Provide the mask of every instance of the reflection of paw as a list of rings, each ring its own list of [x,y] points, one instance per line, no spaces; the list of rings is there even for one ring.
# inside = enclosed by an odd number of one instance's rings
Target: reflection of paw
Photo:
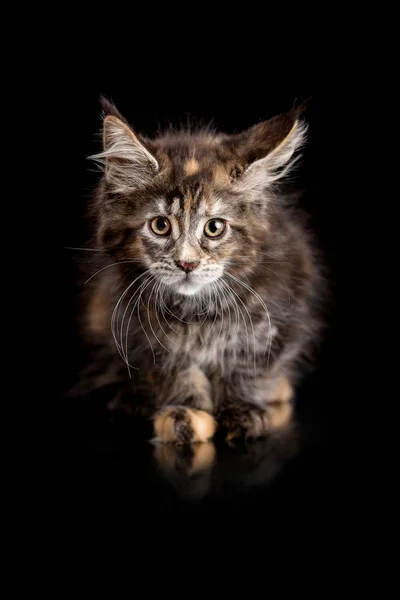
[[[183,407],[168,407],[160,411],[155,415],[154,420],[155,442],[182,444],[189,444],[197,442],[206,442],[214,435],[216,428],[216,423],[213,417],[208,413],[204,411]]]
[[[159,467],[166,472],[182,472],[188,475],[192,475],[206,471],[213,467],[216,453],[214,444],[211,441],[206,443],[200,443],[189,446],[185,446],[172,444],[156,444],[154,454]]]
[[[225,432],[227,441],[237,438],[243,437],[248,438],[258,438],[263,437],[275,430],[282,428],[290,422],[293,411],[292,404],[285,402],[270,403],[265,410],[260,409],[256,407],[244,404],[232,407],[223,411],[219,418],[219,422],[222,429]]]
[[[212,479],[216,455],[215,445],[211,442],[181,445],[175,444],[155,444],[154,451],[154,457],[159,468],[160,473],[178,493],[180,497],[189,500],[200,500],[207,495],[212,485]]]

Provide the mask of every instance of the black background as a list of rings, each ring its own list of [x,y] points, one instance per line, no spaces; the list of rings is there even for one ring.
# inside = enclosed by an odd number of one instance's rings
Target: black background
[[[92,75],[89,57],[80,66],[79,75],[71,68],[66,70],[62,83],[53,94],[54,137],[62,137],[62,148],[53,159],[52,177],[57,188],[57,199],[51,199],[57,261],[57,329],[49,334],[55,351],[51,385],[54,419],[51,427],[56,439],[58,491],[69,507],[69,515],[78,515],[91,521],[100,517],[103,527],[120,524],[134,526],[138,514],[157,522],[165,515],[174,515],[178,520],[187,516],[214,515],[222,529],[245,523],[248,533],[261,520],[264,527],[279,527],[281,517],[290,527],[300,523],[326,525],[326,514],[337,491],[338,462],[337,439],[341,438],[341,449],[346,451],[345,418],[337,416],[338,398],[345,403],[340,365],[343,359],[346,333],[342,323],[346,314],[341,304],[346,292],[341,268],[348,255],[342,209],[331,182],[335,167],[329,152],[338,134],[330,120],[334,91],[322,83],[318,55],[299,51],[288,72],[278,69],[242,68],[229,72],[196,59],[196,64],[153,71],[139,66],[118,76]],[[196,495],[196,483],[180,472],[163,474],[154,460],[152,447],[144,438],[143,431],[134,424],[112,420],[91,405],[71,403],[63,395],[76,376],[81,355],[75,330],[76,264],[83,259],[81,254],[65,247],[84,247],[86,243],[85,208],[98,177],[87,157],[100,149],[101,112],[99,100],[101,93],[112,100],[137,131],[150,135],[169,123],[180,124],[190,120],[214,123],[217,128],[229,132],[238,131],[290,108],[295,103],[308,98],[309,141],[298,177],[299,186],[305,190],[300,203],[308,212],[324,253],[330,281],[332,300],[329,316],[329,324],[314,373],[307,378],[298,395],[298,416],[303,440],[295,456],[281,462],[274,477],[275,459],[269,459],[270,451],[260,446],[249,456],[249,448],[217,448],[217,461],[207,493],[200,499]]]

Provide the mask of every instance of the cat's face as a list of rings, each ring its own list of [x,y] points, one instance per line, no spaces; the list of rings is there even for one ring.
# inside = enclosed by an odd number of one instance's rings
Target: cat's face
[[[136,248],[140,248],[143,261],[155,278],[179,294],[188,295],[196,294],[222,277],[225,268],[234,261],[235,256],[250,256],[252,241],[249,231],[251,224],[250,216],[246,212],[241,198],[229,194],[229,187],[223,192],[212,188],[208,182],[201,183],[200,177],[193,183],[187,181],[182,183],[179,189],[173,190],[164,196],[148,200],[141,228],[137,230]]]
[[[242,271],[252,268],[258,247],[269,236],[268,202],[272,202],[272,195],[268,196],[268,186],[283,174],[290,164],[291,156],[303,140],[304,129],[294,115],[281,117],[256,126],[243,134],[235,136],[225,136],[202,132],[197,134],[181,133],[169,134],[153,140],[139,140],[114,109],[108,106],[109,113],[104,122],[104,152],[97,156],[105,162],[105,174],[98,199],[99,221],[99,242],[109,251],[122,259],[140,261],[155,279],[179,295],[192,296],[212,287],[223,276],[226,269],[240,266]]]

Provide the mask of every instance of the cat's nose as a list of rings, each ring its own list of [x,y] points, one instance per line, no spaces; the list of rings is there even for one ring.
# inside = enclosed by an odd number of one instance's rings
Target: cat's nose
[[[186,272],[188,272],[192,271],[198,267],[199,263],[200,262],[192,262],[176,261],[176,265],[181,269]]]

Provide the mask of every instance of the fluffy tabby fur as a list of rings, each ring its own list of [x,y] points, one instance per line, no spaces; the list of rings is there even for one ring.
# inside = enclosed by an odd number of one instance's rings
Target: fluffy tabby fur
[[[306,138],[301,107],[257,125],[240,134],[228,135],[202,130],[195,132],[169,132],[152,140],[137,135],[113,105],[104,100],[103,151],[94,157],[104,170],[92,207],[95,226],[96,261],[85,289],[84,334],[97,351],[93,363],[102,369],[100,380],[107,383],[112,377],[132,387],[132,400],[152,418],[157,441],[180,443],[204,442],[212,437],[219,425],[229,439],[237,436],[260,437],[290,421],[293,390],[303,371],[304,359],[317,338],[320,327],[318,312],[321,298],[321,277],[313,243],[297,214],[279,193],[279,183],[290,171]],[[205,225],[213,219],[210,229],[225,228],[222,236],[207,237]],[[150,223],[164,230],[154,232]]]

